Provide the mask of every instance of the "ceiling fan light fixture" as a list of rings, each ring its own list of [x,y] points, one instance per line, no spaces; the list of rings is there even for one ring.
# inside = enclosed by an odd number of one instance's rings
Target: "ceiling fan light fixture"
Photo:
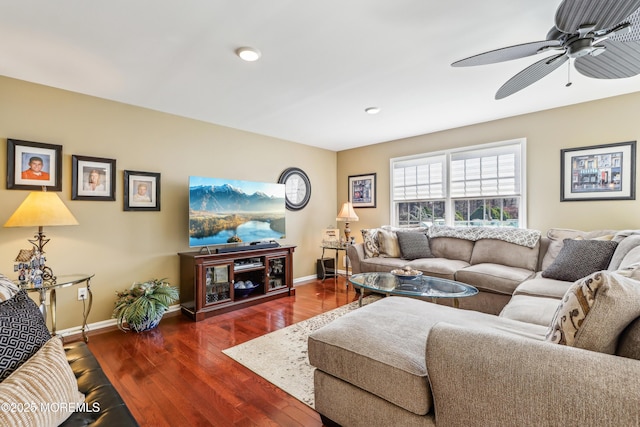
[[[235,50],[236,55],[243,60],[249,62],[253,62],[258,60],[261,56],[261,52],[257,49],[250,47],[240,47]]]
[[[364,110],[367,114],[371,115],[375,115],[379,113],[382,110],[378,107],[369,107]]]

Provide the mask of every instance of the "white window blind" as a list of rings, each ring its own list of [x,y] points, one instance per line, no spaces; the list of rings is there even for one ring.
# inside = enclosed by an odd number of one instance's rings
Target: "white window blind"
[[[525,163],[526,143],[524,139],[510,141],[399,158],[391,159],[391,215],[393,223],[399,226],[408,226],[441,224],[461,226],[491,226],[526,227],[526,198],[525,191],[526,167]]]
[[[451,198],[459,198],[516,195],[520,194],[520,184],[519,180],[520,168],[520,144],[513,144],[504,146],[451,153]]]
[[[445,155],[425,157],[395,162],[393,166],[393,201],[419,200],[441,198],[445,197]]]

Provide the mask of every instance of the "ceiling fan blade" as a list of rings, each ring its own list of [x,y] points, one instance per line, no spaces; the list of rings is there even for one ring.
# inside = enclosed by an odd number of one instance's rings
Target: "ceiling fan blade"
[[[611,27],[623,21],[633,13],[640,8],[640,0],[617,0],[613,1],[593,0],[564,0],[557,10],[555,19],[557,28],[563,32],[572,34],[578,31],[579,27],[589,24],[594,26],[596,30]]]
[[[558,55],[542,59],[521,71],[505,83],[497,92],[495,96],[495,100],[502,99],[515,93],[534,83],[550,73],[567,61],[568,56],[564,53]]]
[[[537,54],[542,50],[561,47],[561,42],[557,40],[546,40],[542,41],[532,42],[498,49],[472,56],[468,58],[457,61],[450,65],[457,67],[483,65],[501,62],[525,57]]]
[[[613,34],[609,36],[609,40],[624,42],[636,41],[640,40],[640,9],[639,9],[627,18],[624,22],[631,24],[628,29]]]
[[[597,56],[587,55],[575,59],[575,68],[582,74],[588,77],[602,79],[613,79],[631,77],[640,74],[640,41],[626,43],[608,40],[601,44],[607,47],[605,51]]]

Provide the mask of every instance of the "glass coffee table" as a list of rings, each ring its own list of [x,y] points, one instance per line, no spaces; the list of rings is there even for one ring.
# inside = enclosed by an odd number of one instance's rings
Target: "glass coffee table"
[[[379,272],[372,272],[368,273],[361,273],[352,275],[348,280],[353,286],[360,289],[359,305],[362,306],[362,301],[365,291],[380,294],[428,299],[434,302],[441,298],[452,298],[454,307],[459,308],[459,298],[468,297],[478,294],[478,290],[473,286],[460,282],[423,275],[419,276],[397,276],[391,273]]]

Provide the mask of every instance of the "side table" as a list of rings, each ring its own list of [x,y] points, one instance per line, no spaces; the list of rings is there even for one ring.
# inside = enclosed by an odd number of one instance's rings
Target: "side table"
[[[52,335],[56,335],[56,289],[77,285],[82,283],[86,283],[88,297],[86,306],[83,311],[82,335],[85,342],[88,342],[88,337],[86,333],[87,325],[87,319],[91,309],[93,296],[90,286],[90,281],[94,274],[73,274],[69,275],[61,275],[56,277],[55,283],[45,283],[41,286],[36,287],[31,284],[24,284],[16,282],[23,289],[28,292],[39,292],[40,310],[45,320],[47,319],[46,296],[48,290],[50,293],[50,300],[52,324]]]
[[[324,282],[327,276],[337,278],[338,276],[338,270],[339,252],[344,251],[347,255],[347,245],[332,245],[322,244],[322,251],[321,260],[324,260],[325,250],[331,250],[335,251],[335,259],[334,268],[328,271],[323,261],[321,261],[323,276],[322,281]],[[345,265],[346,271],[346,283],[347,289],[349,282],[349,264],[347,256]]]

